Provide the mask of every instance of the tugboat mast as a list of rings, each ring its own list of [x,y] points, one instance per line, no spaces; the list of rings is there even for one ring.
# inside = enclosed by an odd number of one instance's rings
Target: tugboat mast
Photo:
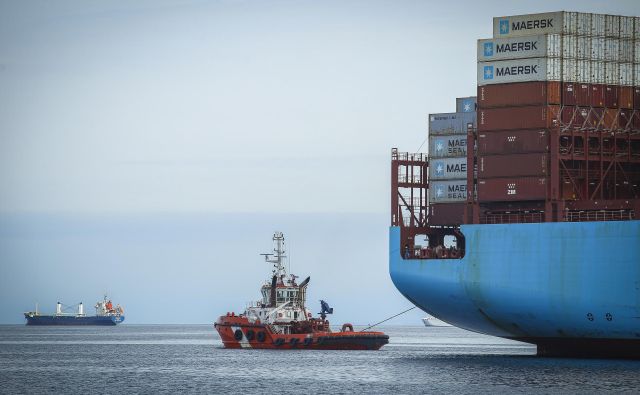
[[[275,232],[273,236],[274,246],[273,253],[265,254],[260,254],[265,257],[265,261],[273,264],[272,276],[273,275],[278,277],[276,278],[283,279],[286,277],[287,273],[283,262],[286,257],[285,253],[284,236],[282,232]]]

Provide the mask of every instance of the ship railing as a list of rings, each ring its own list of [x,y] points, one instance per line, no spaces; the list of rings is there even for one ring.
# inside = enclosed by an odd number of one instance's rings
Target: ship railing
[[[412,176],[403,174],[398,176],[398,182],[404,184],[420,184],[420,186],[423,182],[423,177],[420,175],[414,175]]]
[[[618,221],[631,220],[635,218],[635,212],[631,209],[623,209],[619,210],[600,210],[578,211],[571,211],[565,212],[564,219],[567,222],[576,222],[599,221]]]
[[[480,218],[480,224],[499,224],[522,223],[535,223],[544,222],[544,213],[540,212],[524,212],[520,213],[496,213],[481,215]]]
[[[392,160],[420,162],[426,162],[427,160],[427,155],[423,153],[398,152],[395,148],[392,151]]]

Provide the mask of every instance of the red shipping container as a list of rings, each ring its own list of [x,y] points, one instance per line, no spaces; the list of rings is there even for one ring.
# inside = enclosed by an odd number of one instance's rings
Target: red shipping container
[[[562,86],[562,104],[565,105],[576,105],[575,84],[571,82],[567,83],[563,83]]]
[[[602,109],[592,109],[588,107],[582,107],[571,106],[562,108],[562,121],[563,125],[575,128],[595,128],[598,124],[600,120],[602,112]]]
[[[625,109],[632,109],[633,107],[634,92],[634,88],[630,86],[619,86],[619,107]]]
[[[602,122],[603,129],[617,129],[619,124],[619,109],[612,109],[608,108],[604,110],[604,114]]]
[[[613,108],[618,107],[618,98],[619,86],[617,85],[605,85],[604,93],[605,103],[605,107],[609,108]]]
[[[535,82],[513,83],[478,86],[477,91],[477,100],[478,108],[488,108],[518,106],[525,106],[555,104],[561,104],[561,89],[560,82],[552,81],[539,81]]]
[[[478,157],[478,178],[512,177],[531,176],[545,176],[548,172],[548,155],[544,153],[528,153],[526,154],[500,155],[482,156]]]
[[[636,109],[640,109],[640,87],[634,87],[634,103],[633,108]],[[636,66],[639,67],[640,67],[640,66]]]
[[[590,102],[592,107],[604,107],[605,99],[605,85],[599,84],[592,84],[591,87]]]
[[[429,225],[446,226],[459,225],[465,223],[464,219],[465,203],[441,203],[439,204],[433,204],[429,205],[429,219],[428,221]]]
[[[590,106],[590,98],[591,88],[590,84],[582,83],[577,83],[574,85],[575,93],[575,101],[578,106]]]
[[[546,129],[534,130],[493,131],[479,133],[477,141],[478,155],[497,154],[513,154],[535,152],[549,152],[549,133]]]
[[[525,129],[550,128],[559,126],[560,106],[532,106],[520,107],[500,108],[478,109],[478,131]]]
[[[547,179],[542,177],[522,177],[518,178],[503,178],[479,179],[478,184],[478,202],[504,201],[521,201],[542,200],[546,199],[547,193]]]
[[[627,129],[631,129],[633,126],[632,114],[633,114],[632,110],[628,109],[622,109],[619,111],[618,120],[618,124],[619,128],[627,130]]]

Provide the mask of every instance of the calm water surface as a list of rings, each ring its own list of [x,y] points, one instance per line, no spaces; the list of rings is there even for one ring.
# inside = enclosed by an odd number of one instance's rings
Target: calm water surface
[[[204,325],[176,326],[126,324],[116,327],[46,327],[0,326],[0,393],[14,394],[23,393],[168,393],[185,392],[208,393],[407,393],[545,393],[640,393],[640,361],[557,359],[535,358],[535,348],[529,345],[475,334],[455,328],[382,327],[391,337],[390,343],[379,351],[323,351],[225,350],[212,327]]]

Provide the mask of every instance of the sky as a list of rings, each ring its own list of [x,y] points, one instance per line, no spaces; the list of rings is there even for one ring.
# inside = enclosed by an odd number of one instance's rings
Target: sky
[[[389,159],[391,147],[415,152],[426,139],[427,114],[455,111],[455,97],[474,96],[476,79],[476,39],[491,37],[493,16],[564,10],[640,15],[638,1],[435,2],[427,1],[146,1],[124,2],[90,1],[0,1],[0,299],[0,323],[22,323],[21,313],[37,302],[53,311],[56,300],[91,303],[109,291],[127,310],[129,323],[205,323],[260,296],[257,290],[269,271],[258,254],[269,249],[272,232],[281,229],[292,243],[292,265],[301,276],[311,275],[310,296],[336,301],[336,319],[366,323],[392,315],[411,305],[393,287],[388,275],[387,229],[389,224]],[[420,312],[412,312],[394,322],[419,323]]]

